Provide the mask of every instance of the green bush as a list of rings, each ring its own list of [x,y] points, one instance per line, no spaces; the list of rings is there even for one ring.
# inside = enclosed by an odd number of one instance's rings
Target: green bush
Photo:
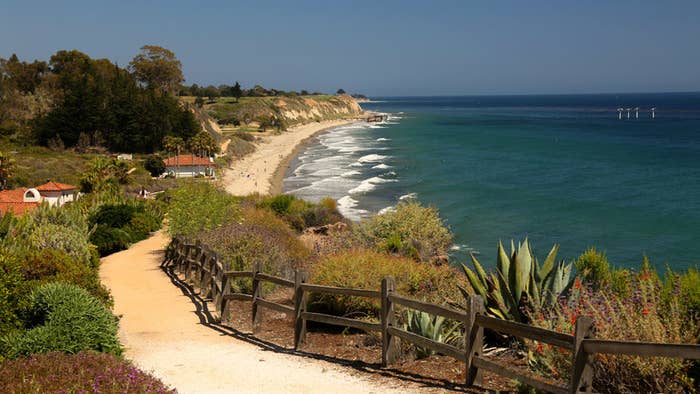
[[[90,241],[96,246],[98,251],[101,256],[105,256],[128,248],[132,240],[129,233],[119,228],[109,227],[101,224],[96,226],[90,237]]]
[[[22,258],[22,276],[27,282],[27,291],[39,285],[51,282],[57,282],[76,285],[86,290],[99,299],[107,306],[111,306],[111,299],[108,290],[101,284],[97,270],[73,258],[64,252],[54,249],[42,249],[44,250],[32,251]]]
[[[264,198],[256,202],[256,206],[270,210],[283,219],[295,230],[300,232],[307,228],[321,226],[345,220],[338,210],[336,202],[330,198],[325,198],[316,204],[297,198],[293,195],[281,194],[276,196]]]
[[[148,237],[150,233],[160,228],[162,215],[155,202],[145,202],[141,200],[131,200],[126,202],[103,204],[90,215],[89,223],[95,227],[90,237],[90,241],[97,246],[100,255],[107,255],[128,248],[131,243],[139,241]]]
[[[261,262],[266,273],[292,278],[294,269],[305,263],[310,253],[298,239],[292,230],[279,218],[269,211],[252,208],[247,208],[242,211],[240,223],[234,222],[207,232],[201,233],[197,237],[204,244],[208,245],[221,254],[224,260],[232,262],[234,270],[250,270],[256,260]],[[240,281],[236,285],[238,290],[250,290],[248,282]]]
[[[589,248],[574,261],[574,264],[582,280],[587,283],[591,283],[594,288],[604,287],[610,285],[612,278],[610,267],[606,254],[603,252],[598,252],[594,247]]]
[[[122,228],[128,224],[137,211],[137,207],[126,203],[122,203],[118,204],[107,204],[100,206],[96,212],[90,216],[89,221],[90,225],[101,225],[114,228]]]
[[[54,249],[64,252],[79,261],[89,264],[91,257],[91,247],[88,238],[87,233],[82,233],[73,228],[48,223],[42,225],[36,226],[28,237],[26,247],[31,250]]]
[[[445,254],[452,242],[453,237],[448,228],[444,226],[435,207],[422,207],[418,201],[401,201],[394,211],[380,214],[362,222],[358,228],[360,236],[366,239],[368,243],[376,246],[379,251],[394,252],[398,250],[401,255],[427,261],[434,256]]]
[[[238,216],[238,206],[237,199],[224,191],[208,183],[194,181],[190,181],[171,191],[170,202],[167,209],[169,221],[169,233],[173,236],[177,235],[192,236],[200,232],[212,229],[234,221]]]
[[[124,226],[124,231],[129,234],[132,241],[133,242],[147,238],[151,233],[159,229],[161,225],[160,221],[155,217],[145,212],[137,212],[132,218],[128,225]]]
[[[22,263],[8,254],[4,247],[0,251],[0,337],[12,331],[21,327],[21,321],[19,316],[19,312],[25,305],[25,301],[27,289],[27,285],[22,275]]]
[[[41,286],[32,292],[28,308],[23,317],[26,331],[5,336],[1,340],[6,357],[13,358],[24,355],[54,351],[60,351],[68,353],[77,353],[84,350],[90,350],[121,355],[122,349],[117,337],[117,320],[102,303],[85,290],[73,285],[50,283]]]
[[[149,155],[144,161],[143,165],[146,170],[154,177],[158,177],[166,172],[166,167],[162,157],[158,155]]]
[[[394,277],[396,284],[396,292],[402,295],[440,304],[465,304],[457,285],[468,286],[463,275],[448,266],[437,266],[417,262],[409,258],[392,256],[374,251],[354,250],[323,258],[312,267],[309,283],[349,288],[380,289],[381,281],[384,277]],[[379,301],[358,297],[313,294],[309,301],[313,309],[340,315],[359,313],[376,314],[380,309]]]
[[[169,389],[159,380],[151,375],[140,370],[127,361],[109,354],[90,352],[81,352],[77,354],[68,354],[57,352],[52,352],[8,361],[0,364],[0,382],[3,388],[3,392],[10,394],[18,393],[113,393],[173,393],[177,391]]]

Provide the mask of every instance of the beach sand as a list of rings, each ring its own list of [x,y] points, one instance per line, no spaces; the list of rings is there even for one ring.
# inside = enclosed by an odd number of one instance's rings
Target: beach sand
[[[230,167],[224,171],[222,181],[226,191],[232,194],[241,196],[255,193],[259,193],[264,195],[281,193],[283,177],[291,161],[298,153],[301,148],[317,134],[327,129],[338,126],[355,122],[357,120],[335,120],[308,124],[296,127],[277,135],[266,135],[261,137],[262,141],[256,143],[257,147],[256,151],[232,163]]]

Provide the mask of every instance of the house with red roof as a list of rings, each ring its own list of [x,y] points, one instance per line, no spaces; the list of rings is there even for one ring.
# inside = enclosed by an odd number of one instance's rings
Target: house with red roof
[[[53,206],[62,206],[67,202],[77,200],[77,188],[74,186],[51,181],[33,188],[19,188],[12,190],[8,190],[0,191],[0,213],[4,214],[9,211],[17,215],[20,215],[36,207],[45,202]]]
[[[187,154],[171,157],[165,160],[164,161],[166,168],[166,174],[177,177],[194,177],[199,176],[214,177],[215,175],[216,164],[212,157],[200,157],[196,155]]]

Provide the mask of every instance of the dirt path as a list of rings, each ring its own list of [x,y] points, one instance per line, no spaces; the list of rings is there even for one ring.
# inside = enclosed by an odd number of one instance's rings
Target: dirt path
[[[115,301],[115,313],[121,317],[119,336],[126,349],[126,357],[143,369],[150,371],[181,393],[283,393],[402,393],[411,392],[405,387],[379,385],[332,363],[267,351],[255,345],[227,336],[201,324],[195,312],[195,306],[159,267],[163,256],[162,251],[168,240],[160,231],[150,238],[135,244],[130,249],[103,258],[100,273],[103,283],[110,288]]]

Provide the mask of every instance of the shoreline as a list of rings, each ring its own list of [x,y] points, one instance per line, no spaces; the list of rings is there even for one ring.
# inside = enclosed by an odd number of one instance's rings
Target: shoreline
[[[315,136],[334,127],[355,123],[360,121],[355,118],[320,122],[307,124],[295,127],[278,135],[269,135],[261,137],[263,141],[256,143],[256,151],[233,162],[224,172],[222,179],[223,187],[231,194],[241,196],[257,193],[264,195],[281,193],[284,176],[293,159],[300,153],[301,149],[307,146]]]

